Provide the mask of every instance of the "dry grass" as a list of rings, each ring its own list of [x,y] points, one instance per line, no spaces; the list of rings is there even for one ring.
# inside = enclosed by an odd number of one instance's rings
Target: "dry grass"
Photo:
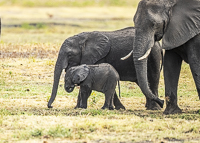
[[[104,0],[56,0],[58,1],[50,0],[41,0],[43,1],[37,0],[2,0],[0,1],[0,5],[5,6],[14,6],[31,7],[63,7],[61,6],[70,7],[79,7],[96,6],[128,6],[133,5],[131,6],[136,6],[139,1],[139,0]]]
[[[106,19],[120,19],[118,18],[128,19],[132,20],[135,10],[136,12],[136,7],[134,7],[130,5],[129,7],[82,7],[84,8],[76,7],[62,7],[58,8],[54,7],[44,7],[40,8],[36,7],[32,8],[22,7],[1,7],[0,11],[1,13],[1,18],[6,20],[15,20],[13,23],[17,21],[17,20],[21,20],[17,22],[28,20],[32,22],[36,20],[47,20],[55,22],[60,21],[66,21],[68,17],[68,19],[93,19],[97,20]],[[12,23],[11,21],[8,23]]]
[[[72,109],[75,107],[78,93],[78,87],[73,93],[69,94],[66,93],[63,88],[63,75],[61,79],[57,97],[53,105],[54,109],[48,109],[46,106],[51,93],[55,58],[49,59],[27,58],[5,58],[1,60],[1,83],[0,114],[0,140],[16,141],[20,140],[33,141],[67,141],[92,141],[96,142],[103,141],[151,141],[155,142],[166,141],[185,141],[192,142],[199,141],[200,125],[199,127],[200,117],[199,111],[200,107],[198,97],[188,69],[188,65],[184,64],[182,73],[181,74],[179,96],[179,105],[183,110],[183,114],[167,115],[163,115],[161,111],[149,111],[145,110],[145,99],[140,90],[135,84],[128,82],[121,82],[122,92],[122,96],[121,100],[127,110],[111,111],[105,110],[101,110],[104,100],[104,95],[94,91],[88,102],[89,106],[88,109]],[[163,90],[163,78],[162,76],[159,91],[160,95],[164,95]]]
[[[111,111],[100,109],[104,102],[104,95],[98,92],[94,92],[89,99],[89,105],[88,109],[74,109],[77,100],[78,88],[73,92],[69,94],[64,91],[63,84],[63,75],[62,75],[56,100],[53,104],[54,108],[49,110],[46,106],[49,98],[51,94],[53,77],[54,66],[59,48],[64,39],[70,36],[84,31],[103,30],[114,30],[132,25],[132,14],[129,13],[130,9],[122,8],[96,8],[88,8],[83,9],[71,8],[73,17],[80,16],[71,21],[69,14],[66,18],[67,20],[62,19],[58,22],[65,23],[65,25],[50,25],[51,22],[56,20],[56,17],[49,19],[45,14],[48,10],[54,12],[56,8],[44,9],[22,9],[23,13],[15,8],[7,10],[1,7],[0,12],[5,14],[2,14],[4,27],[3,25],[0,47],[0,96],[0,142],[40,142],[44,141],[51,142],[73,141],[80,142],[106,142],[110,141],[115,142],[172,142],[200,142],[200,106],[198,97],[192,77],[188,65],[184,63],[182,68],[178,93],[178,101],[179,105],[183,110],[183,114],[167,115],[163,115],[161,111],[149,111],[145,110],[145,98],[136,84],[128,82],[121,82],[122,92],[122,96],[121,100],[127,110]],[[161,76],[159,88],[159,95],[164,100],[164,89],[163,76]],[[11,28],[5,27],[10,24],[21,24],[23,27]],[[43,22],[43,25],[35,26],[26,25],[27,23],[38,22]],[[93,18],[100,17],[103,10],[105,19],[97,20]],[[38,13],[30,19],[27,19],[34,10]],[[87,17],[85,21],[79,21],[82,14]],[[11,14],[10,17],[9,13],[17,13],[22,16],[21,18]],[[84,11],[89,11],[90,15],[84,14]],[[58,16],[60,14],[57,8]],[[61,8],[60,10],[66,10]]]

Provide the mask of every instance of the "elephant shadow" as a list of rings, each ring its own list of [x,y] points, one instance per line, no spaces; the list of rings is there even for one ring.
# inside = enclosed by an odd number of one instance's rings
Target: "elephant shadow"
[[[3,109],[7,111],[5,113],[9,115],[27,115],[46,116],[75,116],[84,116],[84,115],[93,117],[96,116],[105,116],[110,119],[119,119],[119,115],[125,115],[136,116],[142,118],[150,118],[150,120],[155,119],[160,119],[169,118],[173,119],[178,118],[188,120],[196,120],[200,118],[200,110],[193,109],[191,110],[183,110],[183,113],[181,114],[176,114],[164,115],[162,111],[158,110],[153,110],[155,111],[149,110],[145,110],[139,109],[141,110],[136,109],[118,110],[112,110],[92,109],[83,109],[63,108],[51,109],[45,108],[34,107],[32,108],[19,108],[11,109],[13,108]]]

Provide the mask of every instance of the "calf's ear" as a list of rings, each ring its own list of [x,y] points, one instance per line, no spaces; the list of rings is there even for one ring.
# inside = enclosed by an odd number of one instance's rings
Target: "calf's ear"
[[[72,80],[74,84],[80,84],[80,82],[84,81],[87,77],[89,73],[89,67],[88,66],[84,64],[85,65],[83,65],[76,67],[75,71],[74,71]]]

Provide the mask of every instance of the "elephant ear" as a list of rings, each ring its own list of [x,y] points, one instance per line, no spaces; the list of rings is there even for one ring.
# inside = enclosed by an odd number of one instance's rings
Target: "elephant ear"
[[[80,46],[82,49],[82,55],[81,64],[94,64],[98,61],[103,58],[109,53],[110,49],[110,42],[107,36],[104,35],[99,32],[87,32],[89,33],[84,33],[84,39],[79,41]]]
[[[169,50],[177,47],[185,43],[189,40],[195,36],[200,33],[200,1],[198,0],[177,0],[175,4],[172,8],[170,12],[171,12],[171,17],[169,18],[169,22],[162,40],[163,46],[164,49]]]
[[[74,69],[72,80],[74,84],[80,84],[80,82],[84,81],[87,77],[89,73],[89,67],[85,64],[80,66],[74,67],[73,71]]]

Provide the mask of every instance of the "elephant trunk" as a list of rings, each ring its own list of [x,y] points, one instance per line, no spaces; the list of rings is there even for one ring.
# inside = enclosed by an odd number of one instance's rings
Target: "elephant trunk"
[[[134,62],[136,70],[137,77],[138,81],[137,81],[139,86],[141,89],[144,95],[149,98],[157,102],[160,106],[161,107],[163,108],[164,101],[159,99],[156,95],[154,95],[149,87],[147,75],[147,59],[142,60],[134,59]]]
[[[57,92],[59,82],[61,74],[63,69],[67,68],[68,64],[67,56],[66,58],[63,53],[60,51],[58,57],[55,67],[54,72],[54,79],[52,91],[51,97],[49,101],[48,102],[48,108],[52,108],[51,104],[54,102]]]
[[[70,87],[66,85],[64,85],[65,91],[69,93],[70,93],[74,90],[75,86],[76,85],[71,85]]]
[[[147,72],[147,59],[148,55],[150,52],[151,47],[153,47],[154,46],[150,43],[146,43],[149,41],[144,37],[139,37],[139,39],[135,39],[133,40],[137,42],[134,42],[133,53],[133,57],[136,71],[137,79],[138,84],[141,89],[141,90],[145,96],[155,101],[162,107],[163,107],[164,101],[159,99],[156,95],[153,94],[150,88],[148,83]],[[144,40],[142,39],[144,38]]]

